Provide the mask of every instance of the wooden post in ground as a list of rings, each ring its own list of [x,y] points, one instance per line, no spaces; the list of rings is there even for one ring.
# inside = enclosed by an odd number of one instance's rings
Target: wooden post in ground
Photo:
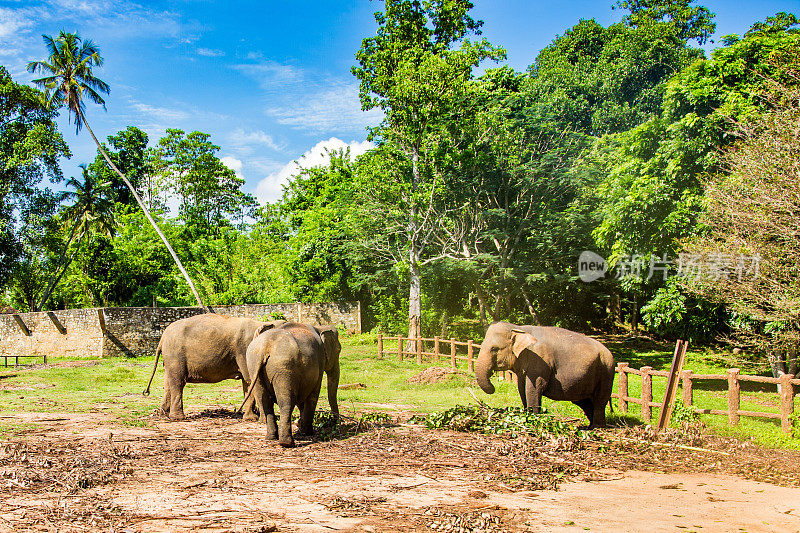
[[[434,348],[435,360],[437,364],[440,362],[440,338],[439,336],[435,336],[434,341]]]
[[[693,402],[693,387],[692,376],[693,372],[690,370],[684,370],[681,377],[682,379],[682,396],[683,402],[686,407],[692,408]]]
[[[402,362],[403,360],[403,351],[404,347],[403,338],[402,336],[398,336],[398,353],[399,361]]]
[[[738,379],[740,370],[737,368],[732,368],[727,371],[728,381],[728,413],[729,425],[733,426],[738,425],[739,420],[740,400],[740,385]]]
[[[659,415],[656,433],[667,426],[669,423],[677,390],[678,382],[680,380],[685,356],[688,346],[688,341],[679,339],[676,343],[673,359],[668,377],[667,384]]]
[[[780,401],[781,427],[784,434],[792,434],[792,417],[794,409],[794,392],[790,374],[784,374],[780,376],[780,384],[781,388],[780,395]]]
[[[468,372],[474,372],[474,344],[472,339],[469,339],[467,348],[468,354]]]
[[[450,341],[451,347],[451,366],[452,370],[457,368],[456,359],[456,340],[455,338],[451,338],[451,343]]]
[[[422,362],[422,345],[423,343],[422,338],[417,338],[415,343],[416,349],[416,360],[417,364],[421,364]]]
[[[379,358],[383,358],[383,338],[381,333],[377,333],[377,341],[379,354]]]
[[[627,397],[629,397],[628,380],[628,375],[624,370],[630,365],[626,362],[622,362],[617,365],[618,373],[618,382],[619,406],[622,413],[628,413],[628,404]]]
[[[653,367],[647,366],[641,368],[642,376],[642,393],[641,397],[642,403],[641,405],[642,419],[645,423],[650,423],[652,418],[652,409],[650,404],[652,401],[652,376],[650,373]]]

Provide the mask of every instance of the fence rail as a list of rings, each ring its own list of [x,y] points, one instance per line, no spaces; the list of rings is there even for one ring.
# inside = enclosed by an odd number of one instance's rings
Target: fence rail
[[[740,374],[739,368],[731,368],[724,374],[695,374],[689,370],[683,370],[680,374],[683,404],[699,414],[726,415],[731,426],[737,425],[741,416],[780,419],[783,433],[791,434],[795,394],[800,394],[800,380],[788,374],[778,378]],[[426,360],[436,363],[449,360],[451,368],[457,369],[459,362],[465,362],[468,370],[474,373],[475,345],[473,340],[463,341],[438,337],[426,338],[413,338],[402,336],[386,336],[378,334],[377,339],[379,356],[396,355],[400,361],[413,358],[420,365]],[[628,413],[628,404],[633,403],[641,406],[641,419],[646,422],[652,422],[654,408],[662,408],[662,402],[653,400],[653,377],[668,378],[671,372],[664,370],[656,370],[648,366],[639,369],[631,368],[627,362],[617,363],[617,391],[611,396],[618,399],[622,413]],[[753,382],[779,385],[780,394],[780,413],[742,410],[740,399],[740,382]],[[708,381],[726,381],[728,385],[728,409],[701,408],[693,405],[693,392],[694,382],[699,380]],[[628,378],[630,374],[642,377],[641,397],[630,396]],[[510,371],[500,373],[502,379],[516,383],[517,375]],[[406,349],[409,343],[414,349]]]
[[[794,405],[795,387],[800,388],[800,380],[787,373],[777,378],[763,376],[741,375],[739,368],[731,368],[724,374],[695,374],[690,370],[683,370],[680,377],[683,404],[698,414],[727,415],[730,426],[737,425],[741,416],[775,419],[780,419],[783,433],[792,434],[792,417],[794,413]],[[646,366],[638,370],[623,362],[617,364],[617,391],[611,396],[618,399],[621,412],[628,413],[628,403],[634,403],[641,406],[641,419],[648,423],[652,418],[652,407],[661,407],[661,403],[653,401],[652,386],[652,376],[663,377],[668,376],[670,372],[653,370],[652,367]],[[780,395],[780,413],[741,410],[740,382],[753,382],[779,385]],[[709,409],[696,407],[693,403],[693,394],[694,384],[696,380],[711,381],[726,381],[728,385],[727,392],[728,409]],[[640,375],[642,379],[641,394],[640,398],[630,396],[628,381],[628,374]]]

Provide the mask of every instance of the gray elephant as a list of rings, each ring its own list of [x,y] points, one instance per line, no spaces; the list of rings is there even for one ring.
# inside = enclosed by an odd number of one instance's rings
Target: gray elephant
[[[611,352],[597,340],[559,327],[519,326],[504,322],[496,322],[489,326],[475,366],[477,382],[484,392],[491,394],[496,390],[490,381],[492,372],[510,370],[517,375],[519,393],[524,407],[540,413],[542,396],[559,401],[571,401],[580,407],[588,418],[590,427],[605,427],[605,406],[609,403],[613,384],[615,363]]]
[[[320,328],[289,322],[276,329],[261,328],[246,352],[248,371],[253,378],[242,405],[253,395],[258,409],[261,414],[259,420],[267,425],[267,439],[278,439],[280,445],[287,447],[295,446],[291,428],[291,415],[296,405],[300,409],[299,434],[313,435],[313,421],[321,386],[321,380],[327,361],[337,361],[335,374],[338,389],[338,358],[341,346],[338,340],[338,331],[333,327]],[[278,403],[280,414],[280,425],[276,424],[273,403]],[[329,386],[329,395],[332,389],[335,403],[335,390]]]
[[[246,363],[246,351],[255,336],[256,331],[275,328],[286,321],[266,322],[245,318],[206,313],[175,321],[165,328],[157,348],[152,374],[143,394],[147,395],[157,368],[159,357],[163,355],[165,373],[164,380],[165,392],[161,408],[171,419],[180,420],[184,418],[183,403],[183,390],[186,383],[215,383],[228,379],[242,379],[243,392],[247,391],[250,381]],[[257,419],[250,401],[244,415],[246,419]]]

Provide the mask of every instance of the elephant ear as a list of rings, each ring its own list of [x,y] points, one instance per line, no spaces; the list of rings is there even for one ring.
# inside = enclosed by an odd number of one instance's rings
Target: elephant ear
[[[273,322],[269,322],[262,325],[256,330],[254,334],[253,339],[254,340],[262,333],[277,327],[275,323]]]
[[[338,357],[341,347],[338,337],[338,329],[334,326],[315,326],[315,328],[321,337],[323,341],[326,359],[326,368],[328,368]]]
[[[531,349],[536,344],[537,340],[534,336],[526,332],[518,330],[512,330],[515,334],[513,338],[513,343],[512,350],[515,356],[519,357],[522,352],[527,349]]]

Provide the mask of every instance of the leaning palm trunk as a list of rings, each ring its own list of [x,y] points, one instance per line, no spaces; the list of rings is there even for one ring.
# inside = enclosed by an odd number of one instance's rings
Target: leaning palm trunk
[[[33,311],[41,311],[46,304],[53,290],[62,277],[63,273],[72,261],[73,252],[72,256],[68,260],[66,265],[57,267],[63,269],[60,274],[56,275],[47,287],[39,305],[30,309]],[[65,245],[63,257],[66,257],[67,252],[72,241],[79,222],[76,220],[71,229],[66,245]]]
[[[72,262],[80,246],[82,240],[85,233],[82,233],[74,250],[67,259],[66,263],[63,265],[60,271],[51,283],[46,290],[39,306],[34,311],[41,311],[44,307],[49,299],[53,291],[61,279]],[[72,239],[72,233],[67,244],[67,249]],[[67,250],[65,249],[65,255]],[[74,227],[73,232],[74,234]]]
[[[147,218],[169,251],[171,255],[188,284],[199,306],[207,312],[212,312],[204,304],[192,281],[177,255],[161,230],[150,214],[149,210],[143,202],[138,193],[127,178],[117,167],[112,161],[109,156],[96,137],[79,107],[78,110],[82,122],[86,127],[104,158],[110,166],[121,178],[130,190],[137,202],[144,212]]]

